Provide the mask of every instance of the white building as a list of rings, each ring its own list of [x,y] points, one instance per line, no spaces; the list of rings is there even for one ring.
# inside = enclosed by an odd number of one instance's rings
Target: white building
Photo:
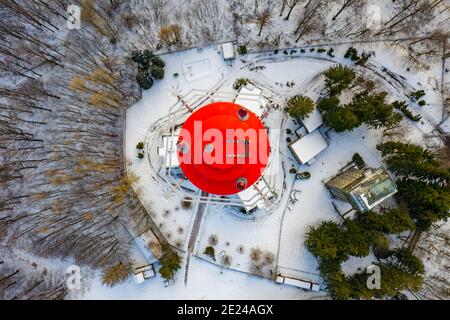
[[[234,46],[232,42],[227,42],[222,44],[222,49],[223,59],[226,61],[235,59],[235,55]]]
[[[308,133],[311,133],[320,127],[323,123],[323,119],[321,114],[317,108],[314,108],[313,112],[309,114],[302,120],[301,121]]]
[[[234,102],[235,103],[246,108],[251,111],[257,116],[261,118],[267,108],[268,103],[267,99],[262,96],[262,91],[263,90],[252,84],[248,84],[240,88],[239,93]]]
[[[162,136],[162,138],[163,146],[157,148],[158,154],[160,157],[164,159],[164,163],[166,168],[168,168],[179,167],[179,163],[177,155],[177,149],[176,147],[179,135],[177,134],[173,134],[175,135],[166,135]]]
[[[313,132],[305,135],[301,137],[289,145],[289,147],[297,160],[302,164],[312,164],[316,160],[315,157],[321,152],[328,147],[328,144],[318,129]]]

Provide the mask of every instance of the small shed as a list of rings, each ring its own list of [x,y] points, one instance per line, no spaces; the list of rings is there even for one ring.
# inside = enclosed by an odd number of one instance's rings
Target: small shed
[[[314,162],[317,155],[329,146],[326,141],[323,137],[319,130],[315,130],[315,131],[304,136],[298,139],[289,145],[289,147],[297,160],[302,164],[310,164]]]
[[[137,268],[133,271],[133,275],[134,279],[137,284],[140,284],[147,280],[156,276],[156,273],[153,264],[148,264],[150,265],[142,266]]]
[[[318,108],[314,108],[314,110],[303,119],[301,121],[308,133],[311,133],[318,128],[323,124],[323,119],[321,113],[316,109]]]
[[[235,59],[235,55],[234,46],[232,42],[227,42],[222,44],[222,49],[223,59],[226,61]]]

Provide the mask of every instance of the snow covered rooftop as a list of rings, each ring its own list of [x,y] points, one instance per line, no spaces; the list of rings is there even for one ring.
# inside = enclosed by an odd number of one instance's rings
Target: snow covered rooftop
[[[262,116],[267,106],[267,101],[262,95],[262,90],[256,86],[252,85],[253,84],[249,84],[241,88],[237,97],[234,102],[235,103],[244,107],[256,114],[259,118]]]
[[[232,42],[222,43],[222,51],[224,60],[231,60],[235,58],[235,55],[234,46]]]
[[[304,136],[289,145],[289,147],[299,162],[303,164],[306,164],[310,162],[322,151],[327,148],[328,145],[326,141],[318,130],[315,131]]]
[[[312,113],[311,113],[301,121],[308,132],[310,133],[317,129],[318,128],[323,124],[323,120],[322,116],[319,111],[315,108]]]
[[[245,209],[249,211],[257,207],[261,209],[266,207],[266,200],[272,196],[273,194],[270,188],[267,184],[263,177],[254,184],[249,188],[237,194],[242,201]]]
[[[174,135],[170,136],[166,135],[167,136],[162,136],[163,145],[162,147],[158,147],[158,155],[164,159],[165,159],[165,167],[170,168],[179,166],[178,158],[176,152],[176,146],[178,139],[178,135]]]

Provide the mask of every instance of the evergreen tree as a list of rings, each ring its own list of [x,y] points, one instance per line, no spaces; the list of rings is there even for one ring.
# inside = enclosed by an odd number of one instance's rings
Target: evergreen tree
[[[361,122],[357,116],[353,112],[350,108],[346,107],[340,107],[332,112],[326,112],[323,116],[324,124],[338,132],[350,131],[359,126]]]
[[[330,96],[338,95],[344,90],[350,87],[354,80],[356,76],[353,70],[347,67],[342,65],[338,65],[329,69],[325,73],[325,85],[327,89]]]
[[[160,259],[161,267],[159,271],[161,277],[168,280],[173,278],[176,273],[181,267],[181,260],[178,254],[167,244],[162,244],[162,256]]]
[[[154,64],[152,65],[157,67],[164,68],[165,66],[165,61],[158,56],[152,56],[151,59],[151,63]]]
[[[326,221],[317,227],[311,227],[306,236],[306,246],[313,254],[321,259],[343,261],[348,258],[346,247],[347,249],[345,235],[339,224],[331,221]]]
[[[444,187],[416,180],[408,179],[398,183],[399,192],[401,196],[407,203],[413,219],[415,219],[417,228],[421,230],[428,230],[435,221],[448,219],[450,207],[450,193],[448,187]]]
[[[369,253],[370,247],[374,244],[377,239],[379,232],[371,229],[364,229],[361,224],[357,221],[346,219],[343,224],[345,228],[344,235],[345,240],[346,238],[345,252],[344,252],[347,256],[350,255],[358,257],[366,257]]]
[[[318,110],[319,110],[324,113],[327,112],[332,112],[338,109],[339,107],[340,101],[338,97],[336,96],[331,96],[320,100],[317,105]]]
[[[151,88],[153,84],[153,80],[151,76],[148,71],[140,71],[136,77],[136,79],[140,87],[146,90]]]
[[[154,79],[159,80],[163,79],[165,73],[163,68],[157,66],[153,66],[151,70],[151,75]]]
[[[286,109],[290,115],[292,117],[298,119],[303,119],[310,113],[314,110],[314,103],[312,99],[308,97],[300,95],[296,95],[288,100],[287,102]]]
[[[407,158],[413,161],[430,163],[436,165],[440,164],[436,159],[434,154],[428,150],[425,150],[420,146],[408,143],[404,143],[400,142],[392,141],[377,145],[377,149],[380,151],[383,158],[388,161],[393,158]]]
[[[352,100],[351,104],[349,105],[352,110],[357,116],[361,122],[367,123],[371,127],[377,129],[381,127],[391,127],[398,124],[402,118],[402,116],[394,111],[394,107],[390,104],[385,103],[386,92],[383,92],[371,95],[367,91],[356,95]]]
[[[414,229],[414,224],[410,217],[408,212],[404,210],[400,209],[391,209],[385,211],[381,213],[370,211],[363,213],[359,213],[357,216],[357,220],[361,226],[362,226],[366,229],[369,229],[381,232],[385,234],[397,234],[405,231]]]

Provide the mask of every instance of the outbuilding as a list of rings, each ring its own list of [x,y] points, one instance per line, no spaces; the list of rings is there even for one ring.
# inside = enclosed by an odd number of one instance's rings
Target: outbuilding
[[[328,144],[318,129],[313,132],[305,135],[295,141],[288,146],[297,160],[302,164],[312,164],[316,160],[315,157],[321,152],[328,147]]]

